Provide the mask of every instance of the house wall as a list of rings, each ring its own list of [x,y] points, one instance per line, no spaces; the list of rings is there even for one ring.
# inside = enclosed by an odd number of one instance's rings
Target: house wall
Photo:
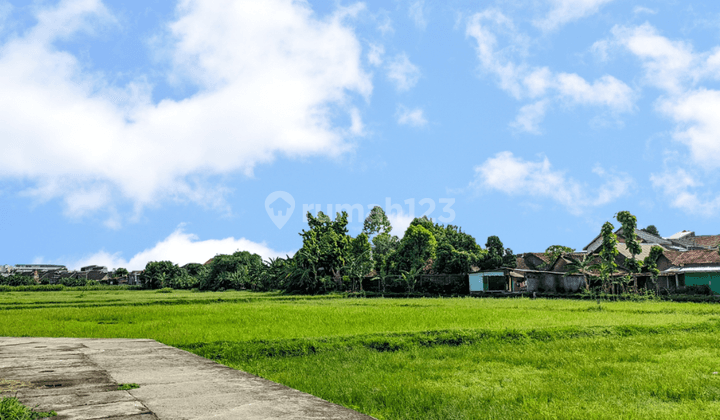
[[[711,290],[715,293],[720,294],[720,272],[711,272],[691,273],[685,272],[685,286],[702,285],[709,285]]]
[[[525,276],[528,292],[559,292],[574,293],[579,291],[584,285],[584,280],[582,276],[576,275],[565,276],[561,274],[549,273],[544,273],[526,273]]]

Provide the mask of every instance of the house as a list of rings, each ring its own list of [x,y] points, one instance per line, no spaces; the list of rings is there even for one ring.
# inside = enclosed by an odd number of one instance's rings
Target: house
[[[137,271],[132,271],[128,273],[127,280],[127,284],[130,285],[142,285],[141,274],[142,276],[143,271],[141,270],[135,270]]]
[[[664,253],[665,260],[662,274],[668,279],[675,282],[675,287],[707,285],[713,292],[720,294],[720,255],[716,249],[698,249],[682,252],[675,252],[669,251]],[[671,290],[672,284],[665,286]]]

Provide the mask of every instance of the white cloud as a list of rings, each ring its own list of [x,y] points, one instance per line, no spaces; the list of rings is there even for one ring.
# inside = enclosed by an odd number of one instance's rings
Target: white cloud
[[[688,213],[709,216],[715,215],[720,209],[720,196],[716,197],[706,197],[702,198],[694,190],[703,186],[700,182],[683,169],[678,169],[674,171],[668,171],[658,174],[652,174],[650,178],[654,188],[661,191],[670,201],[671,206],[682,210]]]
[[[122,267],[131,270],[142,270],[148,262],[169,260],[181,266],[190,263],[203,263],[218,254],[231,254],[236,251],[247,251],[261,255],[265,259],[294,254],[290,252],[281,252],[271,249],[264,243],[258,243],[242,238],[236,239],[232,237],[223,239],[213,239],[201,241],[196,235],[184,232],[181,225],[177,230],[153,247],[140,252],[128,259],[123,258],[120,253],[110,253],[103,250],[68,264],[68,268],[75,269],[89,265],[101,265],[110,268],[117,268]]]
[[[515,121],[510,125],[519,130],[534,134],[540,134],[541,132],[539,126],[540,122],[543,120],[548,108],[548,100],[540,100],[540,101],[524,106],[520,109],[519,113]]]
[[[647,84],[664,90],[666,94],[656,100],[657,110],[677,123],[674,137],[689,148],[692,160],[708,170],[720,169],[720,162],[717,158],[720,154],[720,123],[717,116],[720,111],[720,91],[706,88],[700,85],[703,81],[720,79],[720,46],[705,52],[694,52],[692,44],[682,41],[673,41],[659,34],[655,28],[647,24],[632,28],[618,27],[613,28],[614,42],[633,53],[641,61],[644,71],[644,79]]]
[[[0,145],[3,151],[0,179],[25,179],[35,184],[27,193],[43,200],[63,198],[68,214],[79,215],[100,209],[111,209],[120,201],[131,202],[135,208],[156,204],[167,198],[222,205],[222,186],[210,184],[209,177],[234,173],[251,174],[256,165],[270,162],[277,156],[337,155],[352,147],[348,140],[362,127],[358,111],[350,103],[348,92],[356,92],[367,97],[373,92],[370,78],[361,67],[361,46],[354,32],[344,21],[358,12],[358,7],[341,9],[329,18],[318,19],[306,3],[277,0],[212,1],[183,0],[178,7],[177,20],[169,26],[171,43],[162,46],[172,58],[173,72],[168,78],[197,87],[199,92],[182,100],[165,99],[158,103],[151,102],[152,87],[141,78],[123,87],[112,86],[112,75],[90,73],[77,57],[58,48],[56,41],[82,31],[88,33],[100,25],[117,24],[100,0],[63,1],[52,7],[40,9],[36,26],[0,46]],[[332,122],[337,111],[349,113],[353,127],[337,127]]]
[[[633,182],[626,174],[609,174],[599,168],[592,171],[605,180],[593,195],[587,186],[574,180],[561,171],[554,170],[548,159],[544,158],[537,162],[528,161],[514,156],[512,152],[506,151],[498,154],[475,167],[475,178],[470,187],[480,191],[498,191],[513,196],[528,196],[549,199],[557,202],[565,207],[573,214],[580,214],[589,207],[602,206],[628,194]]]
[[[387,69],[387,76],[395,84],[398,91],[407,91],[416,85],[419,80],[421,74],[419,68],[412,63],[410,61],[406,54],[402,53],[393,58],[389,63]]]
[[[411,18],[417,27],[423,30],[426,28],[427,24],[425,17],[424,10],[425,3],[424,0],[416,0],[410,4],[408,13],[410,18]]]
[[[392,227],[390,234],[398,237],[399,238],[403,238],[405,232],[409,226],[411,222],[415,219],[415,216],[406,213],[402,210],[398,211],[391,211],[387,213],[387,215]]]
[[[466,35],[475,39],[477,43],[476,51],[482,69],[496,77],[501,88],[520,101],[533,100],[533,104],[524,105],[512,126],[536,134],[549,103],[560,100],[569,106],[578,105],[599,106],[606,107],[614,113],[628,112],[633,109],[635,96],[633,90],[623,82],[609,75],[605,75],[590,83],[579,75],[561,72],[556,73],[545,67],[530,66],[521,59],[527,54],[529,40],[516,29],[512,20],[497,10],[490,9],[474,15],[468,22]],[[506,47],[499,48],[498,34],[508,39]]]
[[[657,11],[646,7],[640,6],[635,6],[633,10],[633,13],[638,14],[644,13],[647,14],[655,14],[658,12]]]
[[[682,89],[682,85],[692,78],[691,70],[698,58],[693,55],[692,48],[689,44],[678,41],[674,42],[658,34],[650,24],[645,24],[635,28],[615,27],[612,31],[616,41],[638,57],[643,63],[646,82],[672,93],[679,93]]]
[[[383,57],[385,50],[383,45],[375,44],[370,44],[370,49],[367,55],[369,64],[377,67],[383,64]]]
[[[403,125],[409,125],[415,127],[422,127],[427,124],[427,120],[425,119],[423,110],[421,108],[409,109],[404,106],[400,105],[397,111],[398,124]]]
[[[545,31],[552,31],[567,23],[586,17],[595,13],[604,5],[614,0],[549,0],[551,8],[546,16],[533,22],[536,27]]]
[[[678,97],[659,100],[659,109],[674,120],[678,124],[674,137],[689,147],[692,159],[707,169],[720,169],[720,118],[720,90],[696,89]]]

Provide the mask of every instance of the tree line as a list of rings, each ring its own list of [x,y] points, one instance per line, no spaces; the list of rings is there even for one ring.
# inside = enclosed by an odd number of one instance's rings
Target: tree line
[[[412,292],[423,274],[464,274],[476,269],[493,269],[501,267],[515,267],[516,261],[511,249],[505,248],[498,236],[489,236],[483,249],[471,235],[456,226],[436,223],[426,217],[414,219],[401,239],[391,234],[392,226],[384,210],[376,205],[364,222],[362,232],[353,238],[348,232],[348,214],[344,211],[337,214],[334,220],[322,212],[307,215],[308,228],[301,231],[302,247],[292,256],[274,258],[264,261],[260,255],[241,250],[232,254],[215,256],[208,265],[191,264],[182,268],[169,261],[148,262],[141,277],[144,286],[152,289],[168,287],[172,288],[210,290],[247,289],[260,291],[279,290],[291,293],[316,294],[338,291],[361,291],[370,279],[382,290]]]

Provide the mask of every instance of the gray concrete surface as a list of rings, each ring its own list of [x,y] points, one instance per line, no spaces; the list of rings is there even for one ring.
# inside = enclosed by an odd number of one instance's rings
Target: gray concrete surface
[[[372,418],[305,393],[219,364],[190,353],[149,340],[108,339],[36,338],[14,338],[0,337],[0,394],[15,396],[26,405],[45,411],[55,410],[58,414],[57,419],[131,419],[135,420],[218,419],[224,420],[319,419],[368,420]],[[141,388],[126,391],[117,391],[118,383],[137,383]]]

